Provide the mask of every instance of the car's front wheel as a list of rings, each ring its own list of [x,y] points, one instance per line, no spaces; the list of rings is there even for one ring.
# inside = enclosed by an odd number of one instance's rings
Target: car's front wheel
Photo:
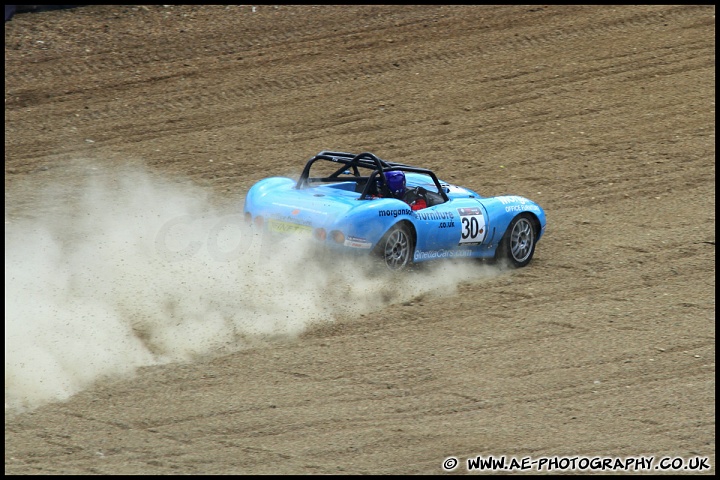
[[[496,259],[506,259],[516,268],[524,267],[529,264],[534,254],[536,242],[536,232],[532,217],[526,214],[521,214],[514,218],[510,224],[498,247],[496,254]]]
[[[395,225],[385,234],[376,247],[376,253],[381,259],[386,267],[392,271],[400,271],[410,267],[412,263],[414,248],[414,242],[412,234],[409,227],[404,224],[400,223]]]

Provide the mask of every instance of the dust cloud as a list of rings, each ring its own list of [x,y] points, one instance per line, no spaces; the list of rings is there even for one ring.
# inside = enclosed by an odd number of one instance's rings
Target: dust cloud
[[[165,179],[140,170],[116,169],[84,175],[81,184],[51,183],[32,193],[33,201],[23,198],[31,193],[6,198],[5,256],[5,413],[24,411],[72,396],[102,378],[131,375],[138,367],[171,362],[193,361],[202,356],[235,351],[262,341],[292,338],[313,324],[333,321],[337,316],[364,313],[426,293],[441,295],[453,292],[459,282],[493,274],[477,265],[445,263],[422,272],[433,280],[401,282],[361,267],[355,259],[321,262],[314,250],[293,237],[270,246],[243,223],[241,197],[233,209],[218,209],[200,187]],[[23,214],[9,213],[8,204],[22,204]]]

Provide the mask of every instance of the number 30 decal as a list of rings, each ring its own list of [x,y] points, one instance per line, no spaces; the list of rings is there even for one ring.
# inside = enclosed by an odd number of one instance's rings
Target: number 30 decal
[[[477,244],[482,243],[486,236],[486,223],[482,214],[475,214],[471,215],[465,215],[461,216],[461,235],[460,244]]]

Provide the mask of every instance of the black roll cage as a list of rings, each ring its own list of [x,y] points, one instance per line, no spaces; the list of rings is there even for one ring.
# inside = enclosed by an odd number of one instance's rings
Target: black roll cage
[[[433,181],[445,203],[449,200],[436,175],[430,170],[394,162],[388,162],[369,152],[365,152],[358,154],[328,151],[321,151],[307,162],[298,180],[295,189],[308,188],[312,182],[325,182],[354,181],[359,184],[365,183],[359,200],[367,199],[374,187],[376,179],[380,183],[383,189],[387,189],[384,180],[384,171],[397,170],[428,175]],[[326,177],[309,177],[311,167],[317,160],[324,160],[343,164],[335,172]],[[361,176],[360,168],[371,170],[369,176]],[[348,170],[352,171],[353,177],[339,177],[339,175],[347,172]],[[389,192],[385,191],[385,196],[389,196]]]

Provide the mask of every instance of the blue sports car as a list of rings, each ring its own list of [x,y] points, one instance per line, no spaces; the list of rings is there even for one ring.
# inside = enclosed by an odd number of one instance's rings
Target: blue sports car
[[[247,193],[244,206],[246,222],[265,232],[283,235],[298,234],[313,238],[320,247],[350,253],[370,255],[381,260],[388,269],[398,271],[417,263],[435,259],[470,257],[488,259],[506,259],[511,266],[524,267],[531,261],[538,241],[546,230],[546,215],[540,206],[524,197],[512,195],[484,197],[469,188],[453,185],[439,180],[431,170],[383,160],[372,153],[351,154],[342,152],[322,151],[308,160],[299,178],[271,177],[257,182]]]

